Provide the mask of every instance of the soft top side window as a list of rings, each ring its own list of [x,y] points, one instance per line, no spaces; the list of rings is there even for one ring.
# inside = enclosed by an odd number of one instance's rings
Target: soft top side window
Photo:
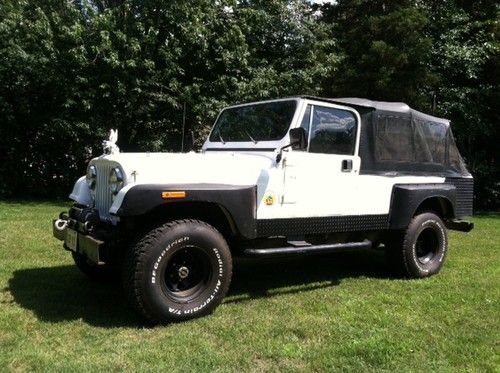
[[[309,152],[314,153],[338,154],[345,155],[354,155],[357,128],[356,119],[353,113],[348,111],[334,108],[318,106],[313,106],[311,127],[309,133],[310,138],[309,143]]]

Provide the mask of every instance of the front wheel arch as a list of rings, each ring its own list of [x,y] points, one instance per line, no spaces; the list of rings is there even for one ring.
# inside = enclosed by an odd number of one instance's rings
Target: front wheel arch
[[[137,233],[141,237],[153,228],[157,227],[170,221],[191,219],[201,221],[210,225],[216,229],[223,235],[226,240],[230,241],[232,238],[240,236],[240,233],[231,214],[222,206],[216,203],[200,201],[190,202],[175,202],[161,205],[143,214],[136,216],[122,218],[125,225],[131,226]]]

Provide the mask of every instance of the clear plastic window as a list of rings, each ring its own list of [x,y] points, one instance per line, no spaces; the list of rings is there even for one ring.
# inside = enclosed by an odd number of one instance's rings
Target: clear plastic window
[[[356,120],[354,114],[348,111],[332,108],[318,106],[314,106],[313,113],[313,117],[310,132],[310,136],[309,151],[313,153],[341,154],[350,155],[354,154],[356,134]]]
[[[413,141],[412,143],[413,133],[410,118],[405,118],[393,116],[379,116],[376,127],[375,142],[375,158],[379,161],[386,161],[409,162],[414,161]]]
[[[447,147],[446,143],[448,126],[444,124],[435,122],[416,119],[411,120],[410,117],[405,117],[380,115],[377,120],[375,140],[375,156],[378,161],[409,162],[420,163],[445,164]]]

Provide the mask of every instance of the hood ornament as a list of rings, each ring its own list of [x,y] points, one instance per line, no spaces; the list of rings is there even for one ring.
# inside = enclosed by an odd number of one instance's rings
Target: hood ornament
[[[118,130],[110,129],[109,139],[102,142],[103,152],[105,155],[116,154],[120,152],[119,148],[116,144],[116,143],[118,139]]]

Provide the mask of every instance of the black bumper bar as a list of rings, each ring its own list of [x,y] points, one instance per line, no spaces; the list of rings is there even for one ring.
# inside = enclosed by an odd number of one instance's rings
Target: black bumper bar
[[[461,220],[447,220],[445,224],[448,229],[453,230],[464,232],[470,232],[474,227],[474,223]]]
[[[72,207],[67,215],[65,212],[60,214],[58,219],[53,219],[53,236],[59,240],[64,242],[63,246],[67,250],[79,253],[85,256],[91,261],[97,264],[103,264],[103,260],[108,256],[110,247],[112,246],[114,230],[112,226],[100,227],[96,222],[95,215],[86,214],[82,214],[82,209]],[[79,219],[81,216],[92,217],[89,220]]]

